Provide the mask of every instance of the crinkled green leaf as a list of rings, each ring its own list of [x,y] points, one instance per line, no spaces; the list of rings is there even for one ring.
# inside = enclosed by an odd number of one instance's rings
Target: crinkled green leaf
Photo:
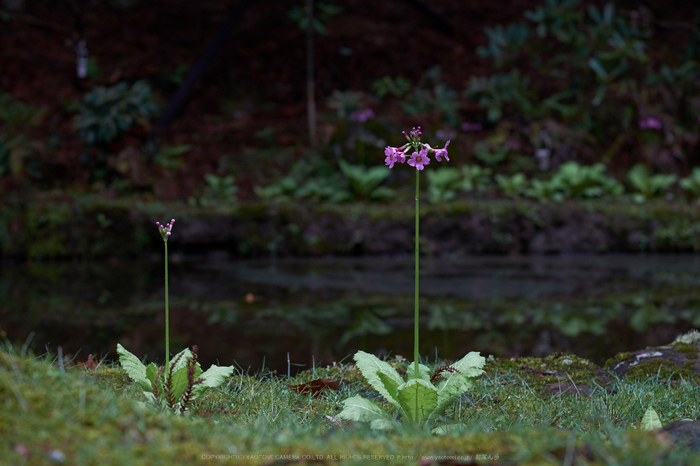
[[[393,378],[389,376],[380,370],[377,370],[376,374],[389,394],[391,398],[396,400],[398,395],[398,390],[399,386],[403,384],[403,380],[399,383]],[[400,404],[396,407],[400,409]]]
[[[430,381],[431,377],[430,370],[426,365],[419,364],[419,370],[418,368],[419,374],[416,378],[414,374],[415,370],[415,362],[409,365],[406,370],[407,374],[407,380],[418,378],[423,380]]]
[[[399,409],[401,404],[393,397],[390,394],[377,374],[378,370],[394,381],[398,386],[405,382],[394,368],[384,361],[382,361],[373,355],[359,350],[354,356],[357,366],[365,378],[375,390],[379,392],[387,401]]]
[[[650,406],[649,407],[644,414],[640,426],[642,430],[649,431],[659,429],[663,426],[658,415],[656,411]]]
[[[140,386],[145,391],[152,392],[152,385],[147,376],[146,366],[134,355],[125,349],[119,342],[117,345],[117,351],[122,368],[126,371],[130,378]]]
[[[187,375],[187,367],[182,367],[173,373],[171,382],[172,388],[173,399],[177,402],[187,388],[188,384]]]
[[[203,382],[195,387],[193,391],[193,400],[198,398],[208,388],[216,388],[223,384],[233,372],[234,368],[233,366],[222,366],[212,365],[207,371],[196,377],[196,380],[202,380]]]
[[[370,428],[377,430],[388,430],[394,427],[394,422],[390,419],[375,419],[374,421],[370,422]]]
[[[478,352],[470,352],[461,359],[450,366],[458,370],[463,377],[475,378],[484,373],[483,369],[486,359]]]
[[[435,419],[446,411],[462,394],[473,386],[473,380],[484,372],[482,369],[485,363],[485,359],[476,352],[471,352],[463,358],[452,365],[458,372],[453,372],[445,371],[441,374],[443,378],[436,385],[438,396],[438,400],[436,408],[431,415],[431,420]]]
[[[457,373],[444,372],[446,379],[441,381],[438,385],[437,389],[438,395],[438,399],[436,407],[430,417],[431,421],[440,416],[466,391],[473,385],[470,380]]]
[[[392,420],[388,414],[377,404],[360,396],[354,396],[343,401],[344,409],[338,415],[339,418],[360,422],[368,422],[372,428],[387,428],[378,426],[392,425]]]
[[[155,379],[158,369],[156,365],[152,361],[146,368],[146,375],[148,379],[151,382],[152,386],[155,382]]]
[[[453,433],[459,433],[464,431],[464,426],[461,424],[445,424],[440,426],[436,427],[431,430],[431,433],[435,435],[443,435]]]
[[[398,399],[404,412],[408,418],[422,424],[433,412],[437,406],[438,398],[438,394],[436,389],[430,382],[420,379],[412,379],[398,388]]]
[[[187,359],[194,357],[190,349],[186,348],[171,358],[169,363],[172,369],[173,374],[182,368],[187,366]],[[166,373],[170,373],[169,369]]]
[[[390,176],[391,172],[386,166],[379,166],[368,168],[360,166],[351,165],[340,159],[339,164],[342,172],[348,181],[354,193],[360,197],[381,199],[393,195],[393,190],[386,188],[375,192],[383,181]]]

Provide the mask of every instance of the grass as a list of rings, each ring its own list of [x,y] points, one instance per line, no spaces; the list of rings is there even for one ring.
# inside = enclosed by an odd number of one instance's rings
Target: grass
[[[185,416],[148,410],[137,403],[142,395],[121,368],[103,366],[90,370],[67,363],[64,371],[56,358],[28,355],[10,347],[0,354],[0,456],[6,464],[191,464],[203,461],[228,464],[363,464],[370,463],[409,464],[618,464],[623,465],[700,464],[696,453],[674,447],[660,435],[635,429],[650,403],[659,414],[663,423],[680,419],[695,419],[700,413],[700,388],[696,380],[673,380],[652,376],[640,381],[629,381],[611,376],[604,385],[589,371],[563,374],[555,359],[489,359],[486,376],[447,413],[462,426],[442,436],[404,426],[392,432],[375,432],[362,425],[346,424],[338,426],[326,417],[338,413],[343,399],[362,391],[363,396],[373,396],[354,365],[339,365],[302,372],[290,379],[266,371],[255,374],[236,372],[222,388],[208,391]],[[298,393],[289,387],[327,376],[340,382],[340,391],[323,391],[318,397]],[[407,363],[401,358],[388,361],[402,371]]]

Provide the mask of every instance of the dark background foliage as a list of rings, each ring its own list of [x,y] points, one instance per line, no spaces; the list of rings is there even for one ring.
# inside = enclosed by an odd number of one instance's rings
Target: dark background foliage
[[[0,108],[15,112],[0,120],[0,163],[0,189],[71,189],[112,194],[153,193],[161,199],[244,199],[257,197],[255,189],[280,180],[298,160],[309,158],[306,111],[306,32],[299,22],[304,3],[274,0],[185,2],[180,0],[62,0],[5,0],[0,8],[0,92]],[[534,0],[487,2],[472,0],[316,1],[317,30],[314,39],[315,94],[319,115],[319,146],[313,153],[340,158],[362,165],[382,164],[381,144],[401,144],[400,130],[420,124],[430,129],[425,133],[441,142],[452,135],[457,164],[470,162],[488,166],[505,174],[521,171],[535,174],[532,159],[542,127],[559,138],[552,152],[552,169],[572,159],[587,165],[601,161],[623,180],[622,170],[640,162],[657,171],[687,175],[697,162],[697,114],[679,115],[675,111],[642,113],[649,104],[629,101],[646,94],[644,73],[658,73],[666,63],[674,73],[687,60],[699,60],[696,2],[615,1],[615,16],[645,31],[647,61],[627,70],[633,80],[614,82],[592,112],[590,102],[596,98],[597,85],[566,96],[554,103],[573,107],[573,118],[555,105],[550,115],[541,101],[571,86],[581,69],[598,72],[584,52],[559,80],[547,74],[552,59],[575,56],[583,47],[561,52],[562,43],[538,42],[534,36],[500,56],[490,51],[488,29],[526,21],[525,12],[547,4]],[[139,97],[113,138],[97,143],[76,122],[94,89],[131,85],[142,81],[150,87],[149,100]],[[482,100],[484,92],[468,87],[472,77],[506,76],[515,70],[529,79],[527,108],[518,105],[518,96],[506,95],[498,116]],[[683,83],[690,91],[661,88],[659,99],[686,103],[696,112],[697,70],[689,71]],[[170,106],[189,74],[208,52],[213,57],[175,114]],[[76,78],[76,48],[81,37],[86,41],[90,58],[85,79]],[[664,134],[639,130],[636,120],[653,116],[664,123]],[[358,126],[352,121],[352,112],[371,107],[377,117]],[[603,13],[605,2],[589,1],[571,7],[584,16],[591,5]],[[627,117],[608,113],[622,107],[610,96],[618,96],[631,105]],[[651,155],[637,144],[640,138],[651,139]],[[476,123],[484,127],[478,134],[465,129]],[[215,46],[216,36],[224,31],[229,34]],[[585,136],[575,130],[587,121]],[[636,79],[635,93],[625,86]],[[626,120],[628,128],[610,126]],[[91,112],[105,103],[98,99]],[[556,133],[563,126],[573,130]]]

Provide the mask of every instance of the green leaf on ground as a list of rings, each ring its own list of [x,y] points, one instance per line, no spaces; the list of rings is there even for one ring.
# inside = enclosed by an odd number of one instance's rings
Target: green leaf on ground
[[[379,406],[375,403],[360,396],[354,396],[343,401],[344,409],[338,415],[339,418],[360,422],[366,422],[370,423],[370,427],[374,429],[386,429],[390,428],[392,424],[392,420],[388,414]]]
[[[433,385],[426,381],[421,379],[411,379],[399,388],[398,398],[402,408],[406,414],[408,418],[420,423],[426,420],[433,412],[437,406],[438,399],[438,395],[437,391]]]
[[[147,370],[145,365],[134,355],[127,350],[121,345],[121,344],[117,343],[117,352],[119,356],[120,363],[122,367],[132,379],[145,391],[152,391],[152,385],[147,376]]]
[[[641,429],[645,431],[650,431],[654,430],[659,429],[663,427],[659,417],[655,410],[650,406],[649,407],[644,414],[641,423]]]
[[[394,381],[398,385],[405,383],[399,374],[392,366],[373,355],[359,350],[354,356],[355,361],[358,368],[366,379],[374,389],[378,391],[386,400],[397,408],[401,407],[400,403],[391,395],[380,378],[377,374],[378,371]]]

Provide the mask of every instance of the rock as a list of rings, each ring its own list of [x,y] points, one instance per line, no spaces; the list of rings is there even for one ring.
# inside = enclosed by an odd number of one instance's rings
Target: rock
[[[700,359],[698,355],[700,351],[700,342],[693,338],[693,333],[679,337],[673,344],[650,348],[629,353],[621,353],[609,361],[606,365],[620,377],[635,378],[641,378],[649,376],[658,375],[664,378],[700,378]]]
[[[679,420],[670,422],[661,428],[659,432],[659,436],[661,439],[669,441],[676,446],[689,449],[695,451],[700,451],[700,421]]]

